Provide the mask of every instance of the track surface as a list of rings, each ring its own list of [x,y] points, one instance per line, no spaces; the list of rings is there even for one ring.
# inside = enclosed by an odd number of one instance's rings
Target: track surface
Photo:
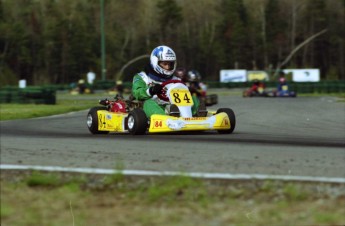
[[[219,104],[209,108],[214,110],[221,107],[228,107],[233,109],[237,118],[237,123],[234,133],[229,135],[221,135],[215,132],[209,132],[182,134],[153,134],[141,136],[134,136],[127,134],[91,135],[86,126],[86,111],[35,119],[6,121],[0,122],[1,134],[1,164],[37,165],[46,166],[107,168],[111,169],[120,168],[132,170],[175,171],[183,172],[234,173],[281,175],[332,177],[345,177],[345,103],[336,101],[335,97],[263,98],[247,98],[227,96],[219,96]]]

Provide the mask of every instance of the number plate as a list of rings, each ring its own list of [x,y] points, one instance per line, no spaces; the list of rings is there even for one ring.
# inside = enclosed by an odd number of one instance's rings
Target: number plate
[[[190,93],[189,90],[183,89],[172,89],[170,92],[170,99],[172,103],[172,104],[176,104],[178,106],[191,106],[193,105],[193,101]]]

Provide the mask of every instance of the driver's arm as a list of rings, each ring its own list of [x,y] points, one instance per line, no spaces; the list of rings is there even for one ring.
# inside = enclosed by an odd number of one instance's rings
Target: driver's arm
[[[146,100],[151,98],[152,96],[149,95],[147,91],[149,87],[147,85],[143,79],[142,79],[140,75],[135,75],[133,79],[132,90],[132,95],[136,98],[134,99],[141,100]]]

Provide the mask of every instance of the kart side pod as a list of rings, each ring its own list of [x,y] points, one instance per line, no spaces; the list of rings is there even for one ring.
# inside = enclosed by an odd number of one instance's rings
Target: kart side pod
[[[165,115],[152,115],[149,121],[142,109],[138,108],[128,113],[115,112],[109,112],[103,107],[96,107],[89,110],[87,117],[87,126],[92,134],[106,134],[110,132],[128,132],[134,135],[139,135],[144,134],[147,132],[152,133],[182,131],[195,131],[216,130],[222,134],[229,134],[234,131],[236,123],[235,113],[231,110],[233,109],[225,108],[218,109],[217,112],[206,117],[176,117]]]

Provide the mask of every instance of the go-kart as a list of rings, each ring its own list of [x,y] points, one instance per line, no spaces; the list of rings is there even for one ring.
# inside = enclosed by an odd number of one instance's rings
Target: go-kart
[[[216,94],[207,94],[207,87],[208,86],[204,85],[204,88],[199,90],[189,87],[189,89],[191,93],[199,98],[199,100],[204,102],[206,106],[211,106],[217,104],[218,104],[218,95]]]
[[[203,97],[204,99],[203,101],[205,102],[206,106],[210,106],[214,105],[218,103],[218,95],[216,94],[208,94],[210,95],[206,95]]]
[[[143,102],[136,100],[131,96],[127,99],[117,96],[112,100],[105,99],[98,101],[103,107],[94,107],[90,109],[87,115],[87,127],[92,134],[106,134],[110,132],[129,133],[133,135],[140,135],[148,133],[159,133],[183,131],[198,131],[215,130],[222,134],[229,134],[234,131],[236,123],[235,115],[232,109],[228,108],[221,108],[216,111],[207,111],[203,113],[205,117],[192,115],[193,100],[188,87],[179,80],[171,80],[162,84],[162,88],[163,92],[157,96],[168,104],[174,104],[178,107],[180,114],[179,116],[153,114],[149,119],[143,109]]]
[[[281,88],[281,90],[279,90],[273,91],[273,96],[276,97],[297,97],[297,93],[295,91],[291,91],[289,90],[287,85],[283,85]]]
[[[267,97],[269,96],[269,92],[267,92],[264,88],[260,87],[258,87],[257,90],[250,89],[246,90],[244,90],[242,96],[245,97]]]

